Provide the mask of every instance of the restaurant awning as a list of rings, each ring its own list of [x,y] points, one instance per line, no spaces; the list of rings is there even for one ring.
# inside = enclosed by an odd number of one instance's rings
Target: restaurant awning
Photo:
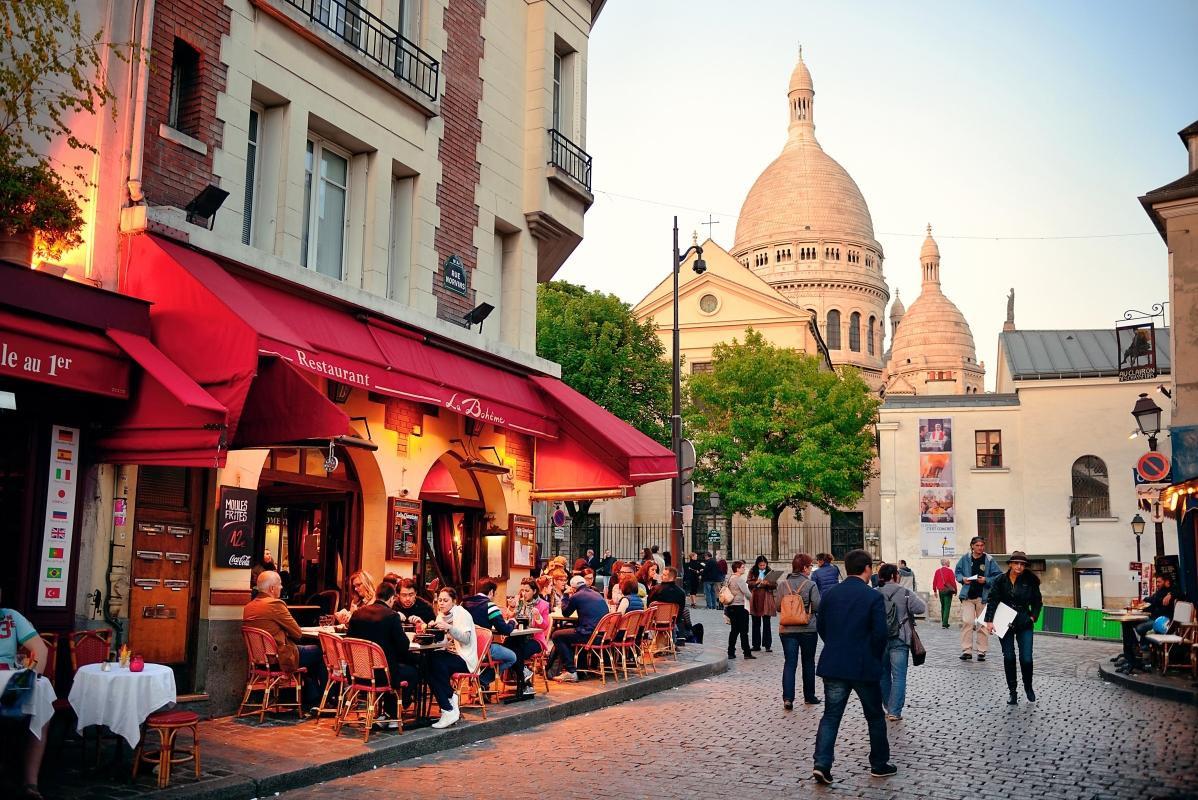
[[[542,500],[630,496],[635,486],[674,477],[676,473],[676,459],[674,453],[557,379],[544,376],[533,376],[529,379],[545,394],[559,417],[560,436],[555,440],[537,441],[532,498]]]
[[[120,348],[103,333],[6,310],[0,308],[0,376],[8,376],[104,396],[124,399],[129,396],[130,363]]]

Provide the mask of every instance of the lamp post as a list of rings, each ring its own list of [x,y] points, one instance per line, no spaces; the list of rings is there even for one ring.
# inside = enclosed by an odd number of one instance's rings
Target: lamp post
[[[1138,512],[1131,520],[1130,525],[1136,541],[1136,560],[1137,564],[1141,564],[1141,537],[1145,528],[1145,521]],[[1143,571],[1141,567],[1137,582],[1138,589],[1137,596],[1142,598],[1142,579]]]
[[[683,538],[682,483],[681,479],[682,461],[680,333],[679,326],[679,276],[682,263],[694,251],[697,256],[692,268],[696,274],[701,275],[706,271],[706,265],[702,257],[702,247],[695,243],[683,253],[680,253],[678,219],[675,215],[673,222],[673,260],[672,264],[673,284],[672,397],[671,432],[676,464],[676,474],[672,481],[671,547],[676,559],[680,559],[684,547]]]
[[[1157,451],[1157,436],[1161,429],[1162,409],[1151,399],[1147,393],[1141,393],[1131,413],[1137,424],[1140,433],[1144,434],[1148,439],[1149,451]],[[1155,541],[1155,549],[1157,558],[1165,556],[1163,522],[1156,519],[1159,515],[1154,513]]]

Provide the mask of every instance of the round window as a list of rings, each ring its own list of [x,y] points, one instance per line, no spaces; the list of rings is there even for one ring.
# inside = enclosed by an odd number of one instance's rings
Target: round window
[[[713,313],[719,308],[719,302],[716,296],[712,294],[705,294],[700,299],[699,303],[701,310],[707,313]]]

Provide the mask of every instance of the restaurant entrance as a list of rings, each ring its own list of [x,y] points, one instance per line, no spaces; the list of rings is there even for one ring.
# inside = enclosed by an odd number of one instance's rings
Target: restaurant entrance
[[[418,575],[424,587],[437,578],[439,586],[452,586],[460,590],[468,583],[472,585],[479,579],[479,551],[484,519],[484,509],[480,507],[425,502],[423,506],[423,527],[425,538]]]

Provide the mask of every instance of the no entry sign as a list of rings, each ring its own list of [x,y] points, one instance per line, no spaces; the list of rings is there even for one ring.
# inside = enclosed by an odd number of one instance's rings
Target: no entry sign
[[[1142,456],[1137,463],[1136,471],[1145,482],[1154,482],[1163,481],[1170,472],[1170,461],[1164,454],[1156,451],[1150,451]]]

